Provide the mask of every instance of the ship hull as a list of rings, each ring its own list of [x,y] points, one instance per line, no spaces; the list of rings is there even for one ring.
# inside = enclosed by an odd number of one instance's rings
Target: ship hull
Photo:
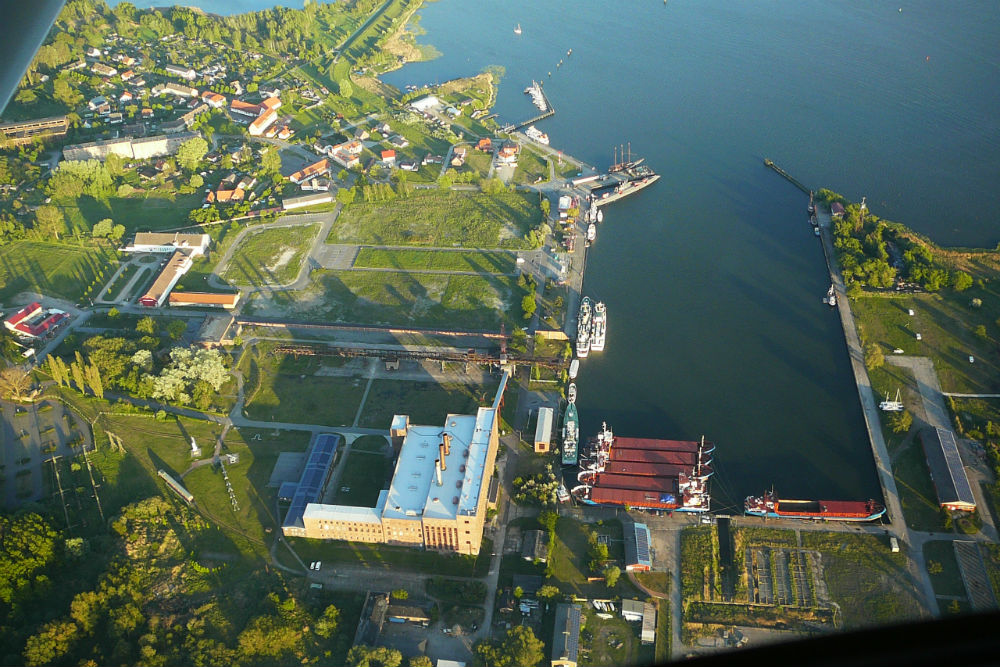
[[[838,515],[830,513],[793,513],[750,510],[745,511],[746,515],[766,518],[787,519],[819,519],[829,521],[839,521],[862,522],[872,521],[882,517],[885,513],[884,508],[882,511],[866,515]]]
[[[659,180],[660,174],[653,174],[643,181],[636,181],[629,187],[619,192],[610,194],[602,198],[594,200],[598,207],[620,200],[645,188]]]

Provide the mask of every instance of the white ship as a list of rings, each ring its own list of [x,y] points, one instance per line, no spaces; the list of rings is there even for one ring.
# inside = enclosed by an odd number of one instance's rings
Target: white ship
[[[603,212],[599,208],[596,215],[596,220],[598,223],[603,222],[603,217],[604,219]]]
[[[527,128],[524,133],[528,138],[541,144],[546,145],[550,144],[548,135],[542,132],[533,125]]]
[[[596,236],[597,230],[595,223],[590,223],[587,228],[586,237],[586,241],[588,246],[596,240]]]
[[[826,296],[821,300],[832,307],[836,307],[837,302],[834,285],[831,284]]]
[[[879,408],[884,411],[896,412],[903,411],[904,407],[902,402],[900,400],[900,391],[898,388],[895,400],[890,401],[889,398],[888,391],[886,394],[886,400],[885,400],[879,404]]]
[[[578,374],[579,368],[579,359],[573,359],[570,364],[569,369],[569,377],[571,380],[575,380]]]
[[[575,383],[571,382],[568,387],[567,395],[567,399],[569,403],[575,403],[577,396],[577,387]]]
[[[517,35],[521,35],[522,34],[522,30],[520,24],[518,23],[515,28],[513,32]]]
[[[602,302],[597,302],[594,307],[591,330],[591,349],[594,351],[603,351],[605,347],[607,315],[606,314],[606,305]]]
[[[591,302],[589,297],[584,297],[581,303],[578,320],[577,345],[576,353],[578,358],[585,358],[589,354],[590,348],[590,334],[592,310]]]
[[[533,103],[539,110],[543,112],[549,110],[541,89],[540,84],[533,80],[531,85],[524,90],[524,93],[530,95]]]

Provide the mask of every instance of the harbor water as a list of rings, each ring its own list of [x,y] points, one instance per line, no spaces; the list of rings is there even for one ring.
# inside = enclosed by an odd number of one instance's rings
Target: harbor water
[[[540,80],[558,113],[538,125],[556,147],[602,169],[612,160],[612,147],[626,142],[663,176],[657,184],[609,207],[588,258],[585,293],[608,303],[607,349],[584,360],[578,380],[582,437],[593,435],[604,419],[621,435],[693,439],[703,435],[716,442],[715,507],[738,510],[744,496],[774,486],[782,497],[849,499],[878,497],[879,489],[837,314],[821,302],[828,286],[822,251],[806,220],[806,197],[761,163],[768,156],[810,187],[830,187],[857,201],[865,194],[874,213],[909,225],[944,245],[995,246],[1000,236],[993,217],[1000,206],[1000,87],[995,85],[1000,67],[1000,18],[991,2],[922,0],[895,5],[860,0],[734,3],[723,0],[682,0],[556,5],[525,0],[439,0],[420,9],[421,42],[433,45],[442,57],[391,72],[383,80],[400,88],[474,74],[493,64],[505,67],[496,107],[502,121],[519,121],[534,110],[523,90],[533,79]],[[237,4],[202,1],[203,8],[229,14]],[[238,10],[271,6],[264,0],[242,0]]]

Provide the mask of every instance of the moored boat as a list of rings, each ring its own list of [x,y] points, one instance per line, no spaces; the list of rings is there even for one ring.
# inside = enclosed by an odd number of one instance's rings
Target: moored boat
[[[760,496],[748,496],[745,501],[745,514],[770,518],[815,519],[859,522],[877,520],[885,513],[885,506],[873,500],[861,501],[797,500],[780,500],[773,490]]]
[[[579,368],[579,360],[574,358],[570,364],[568,373],[571,380],[575,380],[578,374]]]
[[[591,302],[588,296],[582,298],[578,319],[577,346],[576,352],[578,358],[584,358],[589,354],[590,348],[590,334],[592,310]]]
[[[889,400],[889,395],[887,391],[885,401],[880,402],[879,408],[884,411],[896,412],[903,411],[904,406],[900,399],[900,390],[898,389],[894,400]]]
[[[607,318],[606,305],[602,302],[598,302],[594,305],[591,330],[591,350],[595,351],[603,351],[605,347]]]
[[[590,223],[587,228],[586,237],[586,241],[588,246],[593,243],[596,239],[596,235],[597,231],[596,224]]]
[[[569,403],[564,414],[562,437],[562,446],[561,459],[563,465],[576,465],[578,458],[579,424],[579,420],[577,410],[574,403]]]
[[[546,145],[550,144],[548,135],[542,132],[533,125],[527,128],[524,133],[528,138],[541,144]]]
[[[568,387],[567,394],[567,399],[570,404],[575,404],[577,396],[577,385],[573,382],[571,382]]]

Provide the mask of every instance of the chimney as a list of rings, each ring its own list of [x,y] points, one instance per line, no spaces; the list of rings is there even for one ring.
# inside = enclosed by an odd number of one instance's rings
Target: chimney
[[[443,436],[444,452],[445,456],[450,454],[450,441],[451,437],[449,433],[444,433]]]
[[[438,458],[435,461],[435,469],[437,481],[438,486],[442,486],[443,484],[441,472],[442,472],[441,466],[441,462]]]
[[[448,451],[446,443],[439,444],[440,470],[445,472],[446,466],[445,457]]]

